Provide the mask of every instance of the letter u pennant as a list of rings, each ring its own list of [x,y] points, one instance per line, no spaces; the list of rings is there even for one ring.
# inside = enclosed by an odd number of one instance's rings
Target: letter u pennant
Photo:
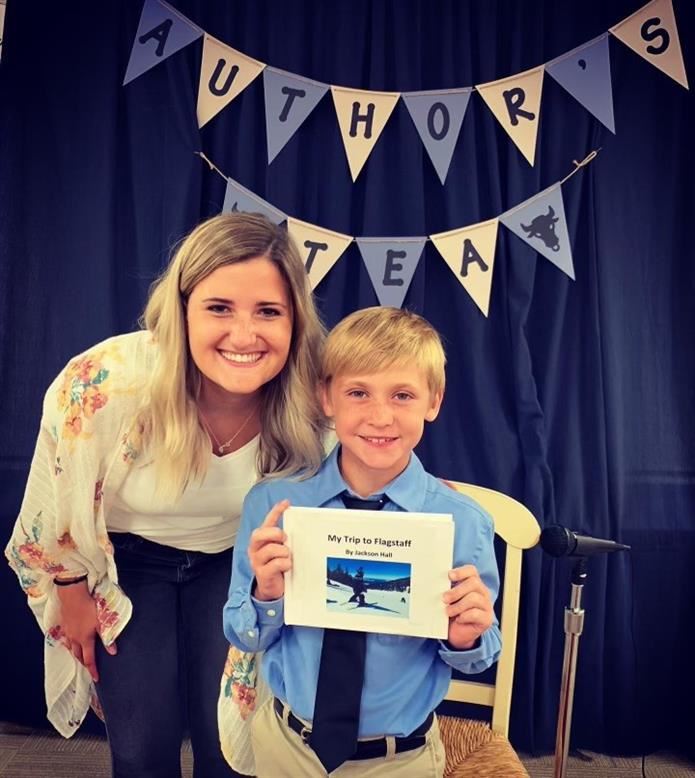
[[[246,88],[263,71],[265,64],[248,57],[207,34],[204,38],[204,42],[197,103],[198,126],[202,127]]]

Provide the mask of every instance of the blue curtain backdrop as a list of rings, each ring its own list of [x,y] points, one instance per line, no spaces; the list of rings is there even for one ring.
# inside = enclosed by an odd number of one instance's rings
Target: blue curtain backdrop
[[[563,187],[577,277],[575,282],[500,227],[489,320],[485,320],[431,244],[427,245],[404,304],[431,319],[445,337],[449,360],[447,396],[439,420],[428,430],[419,452],[432,473],[501,489],[526,503],[543,525],[554,522],[632,544],[632,554],[591,560],[574,708],[573,745],[603,751],[642,752],[664,747],[687,748],[695,689],[691,664],[695,591],[689,573],[695,548],[694,259],[691,231],[695,222],[692,95],[616,40],[610,40],[617,136],[613,136],[549,77],[545,78],[536,165],[530,168],[479,97],[473,94],[445,187],[440,184],[403,104],[399,103],[356,183],[351,181],[330,94],[273,162],[267,166],[262,77],[199,132],[195,112],[201,39],[127,86],[121,86],[141,11],[141,0],[57,3],[9,0],[0,73],[0,431],[0,517],[6,538],[19,506],[38,424],[42,392],[70,356],[108,336],[135,328],[148,286],[167,258],[171,245],[198,222],[220,210],[225,183],[192,153],[201,149],[227,174],[295,217],[354,236],[427,235],[494,217],[563,177],[590,150],[601,146],[600,157]],[[175,7],[216,38],[270,65],[327,83],[384,91],[436,89],[484,83],[537,66],[599,35],[640,7],[640,0],[587,0],[581,3],[529,0],[466,1],[174,0]],[[511,734],[519,749],[553,749],[563,643],[562,611],[569,599],[569,563],[549,560],[537,549],[526,555]],[[0,567],[4,633],[0,660],[6,674],[0,719],[37,724],[44,720],[40,636],[9,570]],[[354,243],[316,290],[327,325],[377,301]],[[687,0],[673,0],[687,69],[695,81],[695,10]]]

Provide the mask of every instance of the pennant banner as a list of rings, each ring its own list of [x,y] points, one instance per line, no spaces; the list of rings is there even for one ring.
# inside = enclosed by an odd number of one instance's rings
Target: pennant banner
[[[270,67],[235,50],[207,34],[163,0],[145,0],[124,81],[124,85],[201,36],[205,36],[199,81],[197,112],[199,128],[206,124],[239,94],[263,71],[268,165],[274,160],[330,88],[352,179],[356,181],[401,96],[442,185],[444,186],[472,92],[476,90],[531,166],[535,159],[545,70],[598,121],[615,134],[608,37],[610,33],[687,89],[688,85],[672,0],[653,0],[602,35],[536,68],[475,87],[401,93],[351,89],[329,85]]]
[[[288,218],[287,223],[288,232],[296,242],[303,260],[310,281],[311,289],[314,290],[329,271],[343,254],[347,247],[353,240],[352,236],[343,235],[293,218]]]
[[[546,71],[587,110],[592,114],[613,133],[615,133],[608,37],[607,33],[595,40],[581,46],[546,65]]]
[[[302,78],[267,66],[264,72],[264,86],[268,162],[269,165],[307,118],[328,90],[328,85]]]
[[[499,219],[510,230],[539,253],[543,255],[571,278],[575,279],[572,255],[560,184],[555,184],[527,201],[501,215]]]
[[[331,86],[336,112],[353,182],[355,181],[370,154],[399,98],[399,93],[389,93],[354,90]]]
[[[145,0],[123,84],[125,85],[203,35],[203,31],[184,16],[161,0]]]
[[[476,88],[487,105],[530,164],[534,164],[539,119],[544,67],[542,66],[505,79],[476,86]]]
[[[429,236],[432,242],[483,314],[487,318],[489,309],[498,225],[498,218],[475,225]]]
[[[380,304],[400,308],[404,300],[427,239],[426,237],[408,237],[404,238],[355,238]]]
[[[485,317],[489,312],[498,228],[500,222],[574,280],[574,269],[561,186],[575,173],[594,159],[598,152],[592,151],[583,161],[574,163],[575,169],[562,180],[495,218],[483,222],[428,236],[392,237],[353,237],[290,217],[224,174],[202,152],[195,152],[224,178],[227,184],[222,212],[241,211],[264,213],[277,224],[287,220],[287,230],[297,244],[313,291],[333,267],[354,239],[357,244],[380,305],[402,307],[427,239],[431,241]]]
[[[688,85],[674,12],[671,0],[654,0],[609,30],[612,34],[656,67],[687,89]]]
[[[204,38],[204,42],[197,103],[198,126],[202,127],[247,87],[263,70],[265,65],[237,51],[206,34]]]
[[[263,199],[241,185],[232,179],[228,177],[225,193],[224,201],[221,213],[234,212],[242,212],[261,213],[265,215],[275,224],[280,224],[287,220],[287,215]]]
[[[402,97],[440,180],[443,186],[446,179],[456,143],[459,135],[472,90],[471,88],[434,92],[416,92],[404,93]]]

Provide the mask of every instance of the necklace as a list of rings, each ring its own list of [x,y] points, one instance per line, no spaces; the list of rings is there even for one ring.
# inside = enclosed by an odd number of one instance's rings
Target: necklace
[[[203,422],[206,429],[212,438],[217,450],[218,455],[223,455],[226,449],[230,448],[234,441],[240,434],[246,426],[256,411],[255,406],[233,435],[229,439],[222,443],[215,434],[208,420],[199,407],[198,412]]]

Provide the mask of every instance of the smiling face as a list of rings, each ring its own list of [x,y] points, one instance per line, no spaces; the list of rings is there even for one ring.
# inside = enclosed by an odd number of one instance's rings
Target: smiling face
[[[383,488],[407,467],[411,453],[422,437],[425,421],[433,421],[437,416],[441,403],[441,394],[432,395],[424,370],[400,366],[394,366],[370,375],[348,374],[335,376],[321,391],[324,413],[334,421],[337,436],[341,444],[341,473],[351,488],[358,494],[365,497]]]
[[[293,325],[293,313],[290,299],[283,277],[275,264],[265,257],[258,257],[219,267],[199,282],[189,295],[186,309],[188,340],[191,356],[202,376],[204,396],[208,399],[253,395],[282,371],[289,355]]]

